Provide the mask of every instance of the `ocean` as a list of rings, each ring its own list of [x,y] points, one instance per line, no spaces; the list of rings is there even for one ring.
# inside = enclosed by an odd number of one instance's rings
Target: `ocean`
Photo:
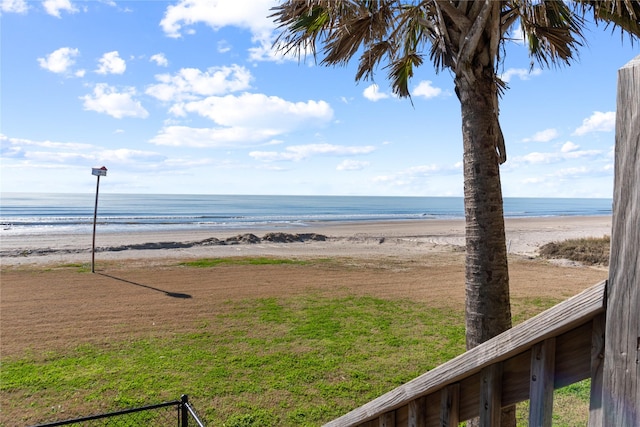
[[[378,221],[448,219],[464,218],[463,198],[457,197],[310,196],[211,195],[110,194],[108,194],[99,194],[97,225],[102,233],[193,230],[220,230],[242,228],[268,229],[274,227],[303,226],[322,221]],[[0,198],[0,236],[13,235],[91,233],[96,194],[63,194],[1,193]],[[504,198],[505,217],[595,216],[612,214],[612,199],[572,198]]]

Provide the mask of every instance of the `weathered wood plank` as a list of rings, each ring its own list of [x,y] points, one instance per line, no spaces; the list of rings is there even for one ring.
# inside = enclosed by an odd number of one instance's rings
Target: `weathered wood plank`
[[[555,373],[555,356],[556,342],[555,338],[550,338],[533,346],[531,353],[530,399],[529,416],[529,425],[544,427],[551,427],[552,423],[554,379]]]
[[[590,397],[589,418],[588,427],[603,427],[602,408],[603,372],[605,337],[605,315],[601,314],[592,320],[592,337],[591,360],[591,380]]]
[[[440,426],[445,427],[457,427],[459,423],[459,403],[460,389],[459,384],[450,384],[441,394]]]
[[[604,301],[604,281],[497,336],[467,352],[346,414],[325,425],[339,427],[358,425],[404,405],[417,398],[439,390],[447,385],[460,381],[477,373],[486,366],[506,360],[528,349],[534,344],[552,336],[556,336],[584,323],[590,323],[593,317],[604,311],[603,303]]]
[[[459,420],[464,420],[479,417],[480,397],[480,384],[481,378],[480,371],[462,380],[458,383],[460,387],[459,410]]]
[[[618,71],[615,161],[614,196],[607,308],[603,398],[603,424],[609,426],[640,426],[640,238],[640,55]]]
[[[397,426],[401,426],[405,427],[408,426],[409,412],[409,406],[412,402],[416,402],[412,400],[409,404],[401,406],[394,411],[395,415],[395,425]]]
[[[531,351],[528,350],[503,362],[503,379],[502,402],[504,406],[507,406],[529,399],[530,383]]]
[[[558,389],[590,377],[591,357],[592,320],[566,333],[556,337],[556,359],[554,389]]]
[[[426,406],[427,410],[426,417],[426,427],[441,427],[440,418],[441,395],[445,390],[441,390],[430,394],[426,396]]]
[[[479,427],[500,427],[501,423],[502,395],[502,363],[495,363],[482,369],[481,373],[480,390]]]
[[[395,411],[391,411],[381,415],[379,418],[379,427],[394,427],[396,426],[395,419]]]
[[[408,421],[407,423],[408,427],[427,427],[427,408],[426,397],[422,397],[409,402],[408,409]]]

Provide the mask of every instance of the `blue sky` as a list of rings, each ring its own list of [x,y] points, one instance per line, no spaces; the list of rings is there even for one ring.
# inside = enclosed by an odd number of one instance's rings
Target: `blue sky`
[[[270,48],[276,34],[273,22],[267,17],[276,0],[83,1],[63,0],[30,1],[1,0],[1,52],[0,99],[1,191],[79,193],[96,191],[90,167],[106,165],[109,175],[101,181],[101,192],[119,193],[462,196],[460,109],[449,71],[436,74],[427,59],[412,80],[413,103],[393,97],[382,69],[373,81],[354,82],[356,63],[334,69],[279,55]],[[507,145],[508,162],[501,167],[505,197],[612,197],[613,157],[617,70],[640,52],[639,48],[609,29],[594,27],[587,32],[588,43],[572,67],[529,69],[530,59],[521,43],[510,44],[502,72],[510,88],[501,101],[501,121]]]

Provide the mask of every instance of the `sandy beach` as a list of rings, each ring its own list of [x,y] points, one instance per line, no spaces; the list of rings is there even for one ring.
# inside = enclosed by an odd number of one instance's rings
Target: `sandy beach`
[[[366,222],[322,222],[296,227],[292,226],[266,229],[205,230],[116,234],[96,232],[96,260],[189,258],[237,256],[294,256],[305,257],[328,256],[376,256],[380,255],[413,256],[444,247],[464,247],[464,220],[416,220],[410,221]],[[506,220],[507,244],[509,254],[534,256],[540,246],[548,242],[580,237],[600,237],[610,234],[611,216],[577,217],[561,217],[531,218],[511,218]],[[90,259],[92,235],[66,234],[58,235],[2,236],[0,251],[3,266],[58,263],[85,262]],[[326,237],[323,241],[313,240],[285,243],[261,240],[257,243],[223,242],[233,237],[252,234],[261,239],[268,233],[305,234],[315,234]]]

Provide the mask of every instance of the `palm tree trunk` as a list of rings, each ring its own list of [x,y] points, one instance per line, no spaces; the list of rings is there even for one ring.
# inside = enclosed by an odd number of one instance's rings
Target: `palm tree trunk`
[[[464,155],[464,191],[466,226],[466,265],[465,274],[466,296],[466,336],[467,350],[511,328],[508,269],[502,197],[498,156],[496,149],[502,136],[494,106],[495,88],[491,75],[470,83],[465,78],[456,78],[456,89],[461,102]]]
[[[456,91],[461,103],[464,156],[464,197],[466,224],[466,258],[465,265],[466,309],[466,346],[470,349],[511,328],[511,318],[508,269],[502,195],[497,147],[503,150],[503,142],[498,117],[493,70],[486,70],[471,83],[463,76],[455,77]],[[515,426],[515,407],[503,409],[502,426]],[[479,425],[476,420],[467,425]]]

